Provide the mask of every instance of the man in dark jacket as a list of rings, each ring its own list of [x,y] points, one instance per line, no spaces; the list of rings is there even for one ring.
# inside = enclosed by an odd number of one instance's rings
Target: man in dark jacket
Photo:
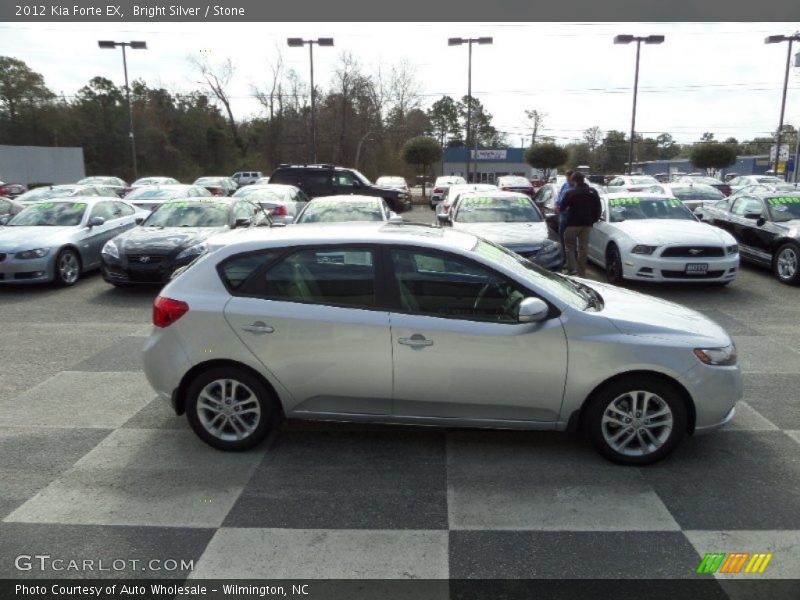
[[[588,253],[589,236],[594,223],[599,220],[602,211],[600,197],[596,190],[586,184],[584,174],[576,171],[573,175],[574,188],[566,192],[561,203],[561,213],[566,212],[568,216],[564,236],[568,274],[576,274],[581,277],[585,276]]]

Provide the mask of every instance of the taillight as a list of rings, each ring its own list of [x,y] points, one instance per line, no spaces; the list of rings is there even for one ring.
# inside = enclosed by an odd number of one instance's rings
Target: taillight
[[[436,187],[433,191],[434,194],[439,194],[443,193],[444,190],[442,188]]]
[[[222,195],[222,191],[221,188],[208,188],[211,193],[215,196],[219,196]]]
[[[274,216],[287,216],[288,214],[287,209],[284,205],[280,205],[270,209],[270,214]]]
[[[627,191],[632,192],[640,192],[644,189],[640,187],[629,187],[628,186]]]
[[[501,190],[504,191],[511,191],[511,188],[507,187],[501,187]]]
[[[721,191],[727,196],[729,196],[731,193],[731,187],[727,185],[723,185],[725,186],[721,186]]]
[[[154,302],[153,311],[153,326],[164,328],[175,322],[185,314],[189,309],[188,304],[182,301],[176,300],[161,296],[158,296]]]

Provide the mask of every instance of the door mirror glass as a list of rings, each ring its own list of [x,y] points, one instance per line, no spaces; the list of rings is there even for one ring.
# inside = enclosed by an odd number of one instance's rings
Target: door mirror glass
[[[5,215],[1,217],[0,218],[0,226],[3,226],[7,224],[10,219],[10,215]]]
[[[762,214],[753,212],[754,213],[748,213],[743,216],[747,219],[754,220],[758,220],[762,218]]]
[[[141,225],[144,221],[145,219],[142,217],[136,217],[135,220],[136,225]]]
[[[95,227],[104,225],[105,221],[104,217],[96,216],[90,219],[88,223],[89,227]]]
[[[542,321],[546,318],[549,312],[549,307],[544,301],[538,298],[530,297],[522,300],[519,307],[518,316],[519,323],[530,323]]]
[[[392,211],[391,211],[389,215],[388,222],[393,223],[402,223],[404,222],[403,218],[399,215]]]
[[[242,217],[236,219],[234,224],[234,228],[250,227],[252,223],[251,218]]]

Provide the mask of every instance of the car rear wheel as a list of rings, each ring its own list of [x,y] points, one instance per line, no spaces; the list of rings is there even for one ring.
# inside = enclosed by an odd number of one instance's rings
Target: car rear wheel
[[[650,377],[636,376],[618,381],[603,389],[592,398],[586,411],[584,423],[587,435],[598,452],[613,462],[628,465],[643,465],[655,462],[663,458],[677,446],[687,430],[687,411],[682,395],[675,387],[664,381]]]
[[[56,258],[55,265],[55,272],[54,276],[56,284],[63,286],[70,286],[75,284],[79,279],[81,272],[81,268],[79,256],[74,250],[68,248],[60,251]]]
[[[774,256],[773,263],[773,271],[778,280],[784,283],[792,285],[800,285],[800,246],[790,242],[782,245],[777,251]]]
[[[278,424],[280,415],[276,399],[258,378],[243,369],[232,367],[218,367],[204,372],[191,382],[187,390],[186,403],[186,412],[190,425],[198,436],[208,444],[220,450],[235,451],[247,450],[261,443]]]
[[[606,259],[606,270],[607,280],[614,285],[620,285],[623,281],[623,272],[622,263],[619,251],[615,245],[611,245],[607,250]]]

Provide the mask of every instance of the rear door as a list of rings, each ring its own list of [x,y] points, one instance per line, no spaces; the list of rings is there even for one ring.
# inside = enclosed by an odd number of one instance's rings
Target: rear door
[[[516,307],[523,298],[533,295],[504,276],[459,255],[412,248],[393,248],[391,252],[390,285],[395,287],[397,309],[390,314],[394,363],[394,414],[400,416],[464,419],[528,421],[551,423],[558,419],[566,379],[567,355],[566,339],[559,317],[535,324],[521,324],[516,319]]]
[[[225,308],[226,319],[236,334],[265,367],[293,396],[292,412],[302,414],[389,414],[391,410],[392,370],[389,313],[378,308],[376,281],[376,252],[371,246],[322,246],[296,248],[274,256],[239,290],[231,290],[234,296]]]

